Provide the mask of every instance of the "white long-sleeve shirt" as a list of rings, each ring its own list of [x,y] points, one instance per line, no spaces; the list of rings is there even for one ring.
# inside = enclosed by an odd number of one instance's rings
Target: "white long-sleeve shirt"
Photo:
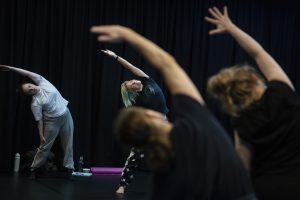
[[[32,98],[31,107],[35,120],[38,121],[43,119],[43,115],[47,117],[53,118],[58,117],[62,115],[66,112],[68,103],[68,101],[64,99],[56,88],[47,80],[44,77],[40,76],[37,80],[34,80],[36,83],[40,88],[40,89],[37,94],[35,94]]]

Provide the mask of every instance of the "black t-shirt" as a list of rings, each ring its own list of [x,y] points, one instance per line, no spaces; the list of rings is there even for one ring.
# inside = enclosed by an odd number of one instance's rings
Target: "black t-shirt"
[[[150,78],[143,77],[139,77],[139,79],[142,83],[143,84],[143,88],[141,92],[138,92],[138,96],[135,98],[135,102],[134,104],[135,106],[139,106],[154,110],[162,113],[166,115],[169,111],[166,105],[166,101],[163,93],[161,89],[157,84],[155,81]]]
[[[265,175],[276,175],[280,176],[284,175],[295,176],[300,176],[300,100],[298,95],[285,83],[278,81],[271,81],[261,99],[249,108],[240,113],[239,117],[232,119],[233,125],[242,139],[252,145],[254,152],[254,160],[252,168],[252,173],[253,177]]]
[[[154,189],[152,197],[153,200],[198,200],[202,199],[213,200],[230,200],[244,196],[252,193],[252,189],[249,178],[243,166],[234,149],[231,141],[224,130],[206,108],[190,97],[183,95],[176,95],[173,99],[173,108],[175,112],[175,121],[173,129],[170,133],[170,137],[174,153],[174,157],[170,161],[168,167],[156,172],[154,176]]]

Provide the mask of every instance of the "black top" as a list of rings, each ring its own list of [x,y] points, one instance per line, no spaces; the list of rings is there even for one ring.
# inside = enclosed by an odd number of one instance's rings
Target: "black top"
[[[166,101],[163,93],[161,89],[157,84],[155,81],[150,78],[142,77],[137,78],[142,82],[143,86],[142,92],[138,92],[138,96],[135,99],[135,103],[132,103],[136,106],[139,106],[154,110],[162,113],[166,115],[169,111],[166,105]]]
[[[237,131],[241,138],[253,146],[255,159],[252,168],[253,176],[268,175],[289,175],[293,176],[297,175],[299,178],[300,172],[300,100],[298,95],[285,83],[278,81],[271,81],[261,99],[248,109],[241,112],[239,118],[233,118],[232,121],[234,127]]]
[[[174,152],[174,156],[171,160],[169,166],[155,173],[154,178],[154,189],[152,199],[159,200],[199,200],[203,199],[208,200],[230,200],[247,195],[252,194],[252,189],[249,178],[240,161],[234,149],[231,141],[224,130],[206,108],[190,97],[182,95],[176,95],[173,100],[175,115],[175,121],[173,129],[170,133],[170,137]]]

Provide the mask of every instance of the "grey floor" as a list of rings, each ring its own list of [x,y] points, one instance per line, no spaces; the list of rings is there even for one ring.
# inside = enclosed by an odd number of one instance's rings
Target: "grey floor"
[[[116,185],[117,185],[121,175],[99,175],[86,178],[76,178],[73,180],[69,180],[62,176],[61,175],[53,174],[38,178],[35,180],[30,180],[27,176],[19,174],[0,174],[0,199],[3,200],[55,200],[124,200],[144,200],[148,199],[151,188],[152,173],[141,171],[137,172],[134,180],[128,189],[127,193],[121,197],[115,194]]]

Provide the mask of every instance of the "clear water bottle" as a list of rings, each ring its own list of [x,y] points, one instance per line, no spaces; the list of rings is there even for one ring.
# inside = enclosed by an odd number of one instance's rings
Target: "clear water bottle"
[[[83,160],[83,156],[80,156],[78,163],[78,172],[83,172],[83,167],[84,163]]]
[[[20,162],[20,154],[18,153],[15,154],[14,165],[14,172],[19,172]]]

